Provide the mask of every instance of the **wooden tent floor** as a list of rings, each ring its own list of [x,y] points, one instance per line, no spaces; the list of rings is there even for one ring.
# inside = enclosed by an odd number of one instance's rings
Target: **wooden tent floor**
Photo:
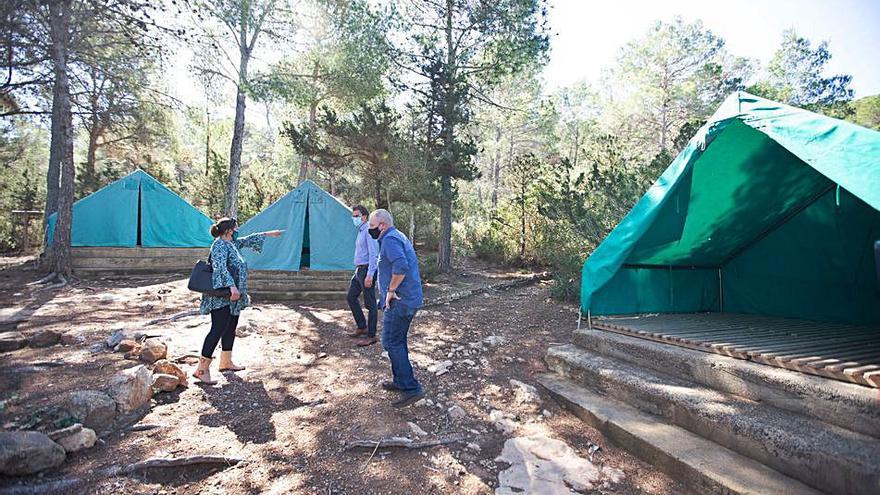
[[[723,313],[696,313],[692,314],[667,314],[593,318],[592,326],[599,329],[751,361],[873,387],[880,388],[880,328],[833,324],[794,319]]]

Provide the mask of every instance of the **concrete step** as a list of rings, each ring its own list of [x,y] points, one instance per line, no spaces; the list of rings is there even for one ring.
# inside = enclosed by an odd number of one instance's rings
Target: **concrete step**
[[[549,374],[538,377],[538,381],[559,401],[581,419],[604,434],[611,441],[657,467],[675,479],[690,487],[698,494],[770,495],[819,495],[819,492],[756,461],[729,450],[684,429],[670,424],[660,418],[643,412],[633,407],[588,390],[571,381],[556,375]]]
[[[706,387],[690,381],[595,354],[573,345],[549,348],[546,360],[551,369],[562,376],[616,400],[624,402],[642,411],[665,418],[669,422],[821,490],[829,492],[864,495],[880,493],[880,443],[875,438],[850,431],[821,421]]]
[[[311,280],[350,280],[353,275],[353,269],[350,271],[314,271],[310,270],[292,271],[262,270],[253,270],[249,271],[249,279],[257,280],[278,281]]]
[[[248,289],[253,292],[261,292],[312,291],[347,291],[349,286],[349,280],[320,280],[308,279],[287,281],[265,280],[253,280],[249,278],[248,283]]]
[[[594,353],[620,360],[704,385],[709,387],[824,421],[850,430],[880,438],[880,399],[877,389],[838,381],[734,358],[599,330],[582,330],[575,332],[573,341],[578,346]]]
[[[276,291],[272,292],[251,292],[251,296],[254,302],[273,301],[345,301],[347,292],[343,291]]]

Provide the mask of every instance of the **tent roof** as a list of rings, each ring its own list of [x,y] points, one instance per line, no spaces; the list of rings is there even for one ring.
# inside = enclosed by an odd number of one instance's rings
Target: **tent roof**
[[[209,246],[213,240],[209,233],[211,219],[183,199],[145,171],[138,169],[96,191],[73,204],[72,246],[132,247],[139,245],[146,247],[198,247]],[[47,239],[51,240],[58,214],[52,214],[49,219]]]
[[[836,187],[845,189],[876,210],[880,207],[880,133],[846,122],[767,100],[742,92],[737,92],[728,97],[721,106],[628,214],[597,248],[584,265],[582,283],[582,309],[589,310],[591,297],[624,265],[661,266],[721,267]]]

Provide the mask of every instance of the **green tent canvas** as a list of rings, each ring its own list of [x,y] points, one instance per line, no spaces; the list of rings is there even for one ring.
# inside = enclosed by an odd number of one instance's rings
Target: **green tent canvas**
[[[278,238],[267,238],[260,254],[247,250],[242,253],[251,269],[289,271],[298,271],[305,267],[311,270],[353,270],[354,247],[357,231],[352,222],[350,208],[311,181],[304,181],[301,185],[246,222],[240,229],[240,236],[268,230],[285,229],[284,235]]]
[[[73,246],[116,247],[209,247],[213,239],[210,234],[211,219],[142,170],[137,170],[74,203],[71,237]],[[49,219],[47,239],[51,242],[58,214],[52,214]]]
[[[581,310],[596,315],[684,312],[722,312],[758,314],[851,324],[880,325],[880,288],[875,276],[873,243],[880,238],[880,133],[853,124],[739,92],[731,95],[621,222],[596,249],[584,265],[582,273]]]

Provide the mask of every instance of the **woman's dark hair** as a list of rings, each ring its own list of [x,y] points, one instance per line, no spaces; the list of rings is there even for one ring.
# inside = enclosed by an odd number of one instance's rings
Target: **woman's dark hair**
[[[369,212],[366,207],[360,204],[357,205],[352,208],[353,211],[358,210],[364,218],[369,216]]]
[[[237,219],[228,217],[224,217],[219,219],[216,223],[211,226],[210,231],[211,235],[215,238],[219,237],[223,235],[228,231],[234,229],[237,225]]]

